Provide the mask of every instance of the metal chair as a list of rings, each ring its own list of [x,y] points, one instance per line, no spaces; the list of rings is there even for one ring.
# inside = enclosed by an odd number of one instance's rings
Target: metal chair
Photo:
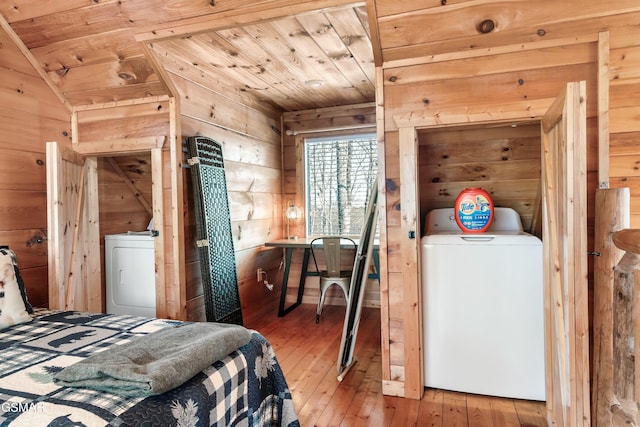
[[[316,323],[319,323],[324,302],[328,288],[334,284],[339,286],[344,293],[345,299],[348,304],[349,294],[349,290],[352,272],[353,258],[349,264],[349,270],[342,270],[341,265],[342,253],[349,250],[355,258],[355,251],[356,243],[351,238],[328,236],[313,239],[310,244],[311,252],[314,263],[319,275],[319,284],[320,294],[316,316]],[[318,257],[322,253],[326,269],[319,269]]]

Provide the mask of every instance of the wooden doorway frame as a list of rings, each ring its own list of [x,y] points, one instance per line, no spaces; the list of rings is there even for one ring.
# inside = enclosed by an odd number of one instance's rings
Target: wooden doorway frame
[[[99,203],[97,156],[83,156],[71,150],[60,148],[56,142],[48,142],[47,147],[48,217],[50,234],[49,239],[49,307],[53,309],[102,312],[104,305],[101,277]],[[152,179],[152,208],[154,215],[154,226],[162,230],[164,228],[162,216],[163,208],[162,185],[162,143],[160,147],[150,148]],[[163,312],[164,308],[164,278],[164,233],[160,233],[156,238],[154,246],[154,257],[156,268],[156,306]],[[132,153],[130,150],[125,152],[110,152],[109,156]],[[70,203],[75,208],[71,211],[64,206]],[[79,179],[79,183],[75,186],[69,181]],[[65,228],[73,230],[73,233],[65,232]],[[147,151],[136,150],[135,154]]]
[[[405,136],[400,138],[400,163],[417,153],[416,139],[417,129],[434,129],[439,127],[486,123],[492,121],[512,121],[525,118],[532,119],[541,118],[554,99],[539,99],[530,101],[511,103],[498,111],[467,110],[460,112],[455,109],[439,111],[437,115],[416,112],[394,115],[393,119],[398,129]],[[597,42],[597,108],[598,130],[598,174],[599,188],[608,188],[609,154],[609,56],[609,33],[605,32],[584,36],[590,42]],[[419,318],[415,314],[407,316],[409,312],[405,310],[405,322],[409,321],[412,326],[404,332],[405,339],[404,374],[401,381],[388,381],[391,385],[386,388],[385,394],[397,395],[419,399],[423,392],[423,384],[417,367],[409,363],[420,359],[421,343],[417,341],[419,335],[415,332],[418,327]],[[410,289],[404,293],[408,298],[404,301],[403,309],[417,304],[419,290]],[[411,223],[416,220],[403,215],[403,232],[418,229]],[[383,96],[378,100],[379,122],[384,120]],[[383,138],[385,131],[384,125],[379,123],[379,138]],[[383,322],[383,341],[390,325]],[[387,303],[381,300],[383,313],[388,310]],[[408,254],[417,259],[419,255],[418,251]],[[405,194],[409,194],[412,190],[404,188]],[[386,257],[382,257],[380,262],[386,262]],[[384,188],[380,194],[384,197]],[[417,176],[415,170],[412,176]],[[385,380],[382,387],[385,389]],[[414,353],[409,356],[407,352]],[[385,358],[383,353],[383,363]]]
[[[570,233],[579,235],[576,239],[579,245],[569,242],[571,259],[563,260],[552,247],[557,240],[557,230],[546,227],[543,242],[545,258],[545,323],[547,414],[549,424],[570,422],[569,426],[581,426],[589,423],[589,396],[588,323],[586,253],[586,221],[581,221],[584,227],[573,229]],[[421,276],[421,246],[418,239],[421,214],[419,210],[420,190],[418,185],[401,185],[401,233],[403,237],[400,246],[404,261],[402,273],[403,281],[405,389],[405,397],[420,399],[424,388]],[[549,151],[546,131],[557,123],[547,123],[555,117],[572,117],[574,108],[583,119],[576,125],[579,129],[570,129],[580,141],[577,146],[585,152],[575,153],[586,165],[586,82],[567,84],[568,94],[542,103],[534,114],[529,107],[522,111],[512,111],[495,120],[466,120],[467,124],[519,123],[523,121],[538,120],[544,125],[541,137],[544,154]],[[399,150],[401,183],[418,183],[418,129],[433,129],[453,125],[465,125],[454,120],[436,124],[418,121],[415,116],[393,117],[399,129]],[[561,280],[554,280],[554,265],[568,272],[570,278],[568,294],[564,299],[558,289],[564,285]],[[552,187],[546,181],[544,204],[555,199]],[[586,171],[575,177],[578,182],[577,187],[586,191]],[[576,202],[583,218],[586,214],[586,200],[582,195]],[[569,137],[568,143],[559,148],[572,150],[573,138]],[[567,345],[556,349],[555,342],[566,338]],[[565,98],[569,104],[573,108],[565,109]],[[569,182],[574,181],[574,176],[567,176]],[[555,223],[556,217],[546,218]],[[562,331],[562,337],[558,336],[557,329]],[[564,330],[565,322],[570,326]]]
[[[179,109],[175,98],[161,97],[159,98],[138,100],[132,103],[115,103],[79,108],[79,111],[123,108],[150,103],[164,102],[169,104],[168,113],[163,119],[168,125],[165,135],[148,136],[90,141],[79,140],[77,110],[72,114],[72,128],[74,136],[71,146],[59,148],[57,143],[49,143],[57,154],[47,157],[49,229],[54,231],[64,226],[75,228],[82,223],[91,239],[73,240],[65,232],[52,233],[49,240],[49,308],[79,310],[102,311],[104,304],[102,296],[98,209],[97,168],[81,166],[85,161],[96,164],[97,157],[122,155],[138,153],[151,153],[152,207],[155,229],[160,232],[155,242],[156,298],[156,317],[186,320],[185,258],[182,160],[181,141],[179,137]],[[84,215],[91,214],[93,219],[80,221],[60,209],[66,173],[59,167],[64,158],[72,159],[76,166],[83,168],[83,181],[94,184],[82,188],[84,195],[78,197],[87,203]],[[82,255],[76,263],[70,253],[69,246],[75,247],[75,252]],[[84,298],[85,293],[91,295],[91,303]],[[78,300],[74,297],[76,290],[80,292]],[[77,183],[69,182],[71,188]],[[70,290],[69,282],[74,286]],[[84,274],[77,274],[82,269]]]

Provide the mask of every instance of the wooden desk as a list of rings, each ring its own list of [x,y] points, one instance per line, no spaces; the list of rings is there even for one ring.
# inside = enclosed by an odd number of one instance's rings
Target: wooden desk
[[[278,316],[281,317],[287,314],[301,304],[304,291],[305,281],[308,276],[317,276],[320,274],[316,271],[308,271],[307,267],[311,251],[310,245],[313,238],[299,238],[295,239],[282,239],[264,243],[268,247],[277,247],[285,249],[285,259],[282,285],[278,312]],[[289,306],[285,308],[286,297],[292,256],[294,249],[303,249],[303,256],[298,293],[296,301]],[[370,273],[369,278],[379,279],[379,249],[378,241],[374,243],[373,257],[375,268],[375,273]],[[352,239],[358,244],[360,239]]]

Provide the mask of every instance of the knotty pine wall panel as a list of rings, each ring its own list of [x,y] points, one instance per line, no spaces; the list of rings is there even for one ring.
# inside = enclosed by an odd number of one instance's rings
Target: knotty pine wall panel
[[[275,112],[268,115],[205,88],[177,75],[171,75],[181,96],[182,132],[184,137],[200,135],[214,139],[222,145],[230,207],[231,222],[244,323],[255,324],[262,316],[271,315],[276,316],[280,282],[272,291],[268,291],[262,282],[258,283],[256,279],[256,268],[264,268],[271,282],[276,278],[280,259],[280,252],[264,250],[264,242],[282,237],[281,200],[281,170],[279,114]],[[192,187],[188,167],[183,174],[188,204],[185,208],[185,233],[188,238],[186,245],[188,311],[190,320],[200,320],[204,318],[202,291],[202,282],[195,242],[195,222]]]
[[[99,158],[98,164],[100,223],[101,244],[104,245],[104,235],[111,234],[125,233],[129,231],[141,231],[146,229],[152,217],[138,201],[134,194],[106,158]],[[150,154],[142,154],[134,156],[113,157],[115,162],[128,179],[139,190],[140,194],[150,205],[152,201],[151,186]]]
[[[526,231],[531,231],[531,221],[536,209],[535,201],[540,190],[541,162],[540,126],[537,122],[514,127],[510,125],[490,128],[469,126],[436,130],[420,133],[419,164],[419,175],[421,218],[433,209],[452,207],[458,194],[467,187],[481,187],[489,192],[495,206],[515,208],[519,213]]]
[[[465,66],[465,60],[454,61],[458,67],[466,68],[469,77],[461,78],[443,78],[436,80],[431,80],[428,74],[422,74],[425,78],[419,82],[414,82],[404,85],[400,79],[395,80],[395,69],[385,71],[385,127],[387,131],[397,129],[392,116],[403,114],[423,114],[429,116],[436,116],[445,112],[463,114],[472,111],[486,111],[490,116],[493,109],[497,113],[505,109],[505,105],[521,101],[552,99],[559,94],[565,82],[587,80],[589,94],[595,94],[596,81],[595,76],[595,63],[572,65],[541,69],[528,69],[524,64],[522,70],[482,76],[476,76],[473,68]],[[595,97],[589,104],[588,116],[594,116],[596,111]],[[592,48],[596,49],[595,44],[591,44]]]
[[[375,0],[384,61],[397,61],[418,58],[453,56],[461,54],[481,55],[498,51],[506,46],[525,46],[538,43],[551,44],[558,40],[570,41],[613,29],[633,32],[639,13],[635,0],[628,0],[612,3],[606,0],[593,0],[586,3],[580,0],[569,0],[557,5],[551,0],[542,0],[535,3],[525,4],[506,1],[478,4],[464,0],[462,7],[451,2],[443,3],[435,1],[418,4],[388,0]],[[492,20],[494,29],[487,33],[481,33],[479,24],[488,19]],[[380,10],[387,11],[382,17]]]
[[[640,104],[640,40],[637,35],[637,29],[640,24],[640,14],[626,14],[623,22],[610,28],[610,62],[609,66],[610,80],[609,128],[610,132],[610,187],[628,187],[630,191],[631,228],[640,228],[640,180],[637,173],[637,164],[640,151],[640,114],[637,109]]]
[[[70,143],[70,114],[38,76],[34,69],[10,40],[4,31],[0,29],[0,245],[7,245],[16,252],[21,274],[24,280],[30,302],[35,306],[44,307],[48,306],[47,245],[47,224],[45,142],[54,140],[66,144]]]

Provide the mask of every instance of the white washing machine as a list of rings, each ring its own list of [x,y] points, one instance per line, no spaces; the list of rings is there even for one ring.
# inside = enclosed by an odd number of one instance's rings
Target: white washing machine
[[[156,317],[155,266],[154,246],[155,238],[147,234],[123,234],[105,235],[105,249],[106,309],[107,313],[120,314],[127,314],[136,316],[151,317]]]
[[[429,387],[485,395],[545,401],[545,364],[542,242],[537,237],[523,232],[520,217],[513,209],[495,208],[493,225],[483,234],[464,234],[456,224],[453,208],[434,210],[428,214],[422,244],[422,272],[424,335],[424,366],[425,384]]]

